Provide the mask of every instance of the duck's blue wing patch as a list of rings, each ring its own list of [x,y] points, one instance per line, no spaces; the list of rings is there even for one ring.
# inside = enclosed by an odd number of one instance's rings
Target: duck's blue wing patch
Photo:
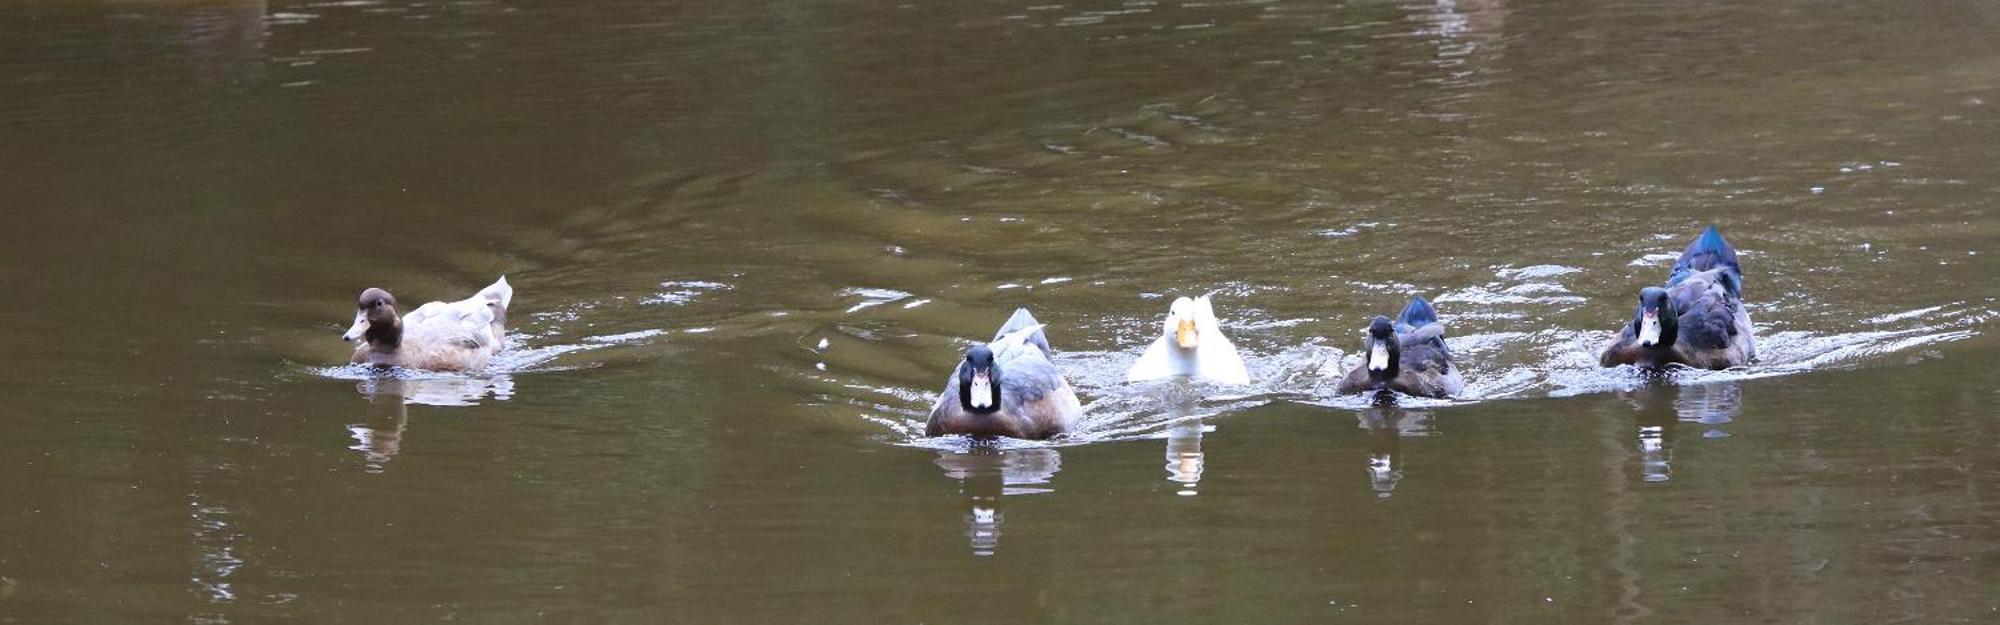
[[[1711,224],[1685,249],[1675,265],[1666,286],[1674,287],[1695,274],[1719,269],[1727,276],[1718,281],[1732,297],[1740,295],[1741,271],[1736,251],[1720,234],[1716,226]]]
[[[1415,296],[1398,316],[1395,329],[1398,335],[1398,342],[1403,352],[1402,359],[1419,369],[1442,368],[1450,359],[1449,351],[1443,339],[1445,332],[1444,325],[1438,321],[1438,314],[1434,307],[1421,296]]]
[[[1433,306],[1421,296],[1414,296],[1398,317],[1397,332],[1407,332],[1430,324],[1437,323],[1438,319],[1437,313]]]

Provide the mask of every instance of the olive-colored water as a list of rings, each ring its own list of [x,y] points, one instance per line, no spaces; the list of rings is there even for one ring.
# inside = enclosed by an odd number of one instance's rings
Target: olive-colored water
[[[2000,36],[2000,12],[1989,2],[840,2],[29,0],[0,6],[0,395],[0,623],[770,622],[1989,623],[2000,617],[2000,301]],[[1653,383],[1593,366],[1594,351],[1689,238],[1712,221],[1741,248],[1764,361],[1746,370]],[[921,419],[959,352],[1022,304],[1040,315],[1090,413],[1079,432],[1050,446],[923,439]],[[380,376],[342,366],[355,293],[381,285],[408,303],[464,297],[502,273],[517,286],[509,348],[487,376]],[[1417,292],[1438,302],[1471,385],[1468,399],[1378,409],[1329,393],[1366,320]],[[1258,381],[1248,390],[1123,384],[1123,369],[1156,331],[1169,297],[1210,291]]]

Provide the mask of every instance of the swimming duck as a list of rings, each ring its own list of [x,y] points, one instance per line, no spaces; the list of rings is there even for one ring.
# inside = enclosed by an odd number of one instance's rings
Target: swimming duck
[[[1018,309],[1000,329],[990,343],[972,345],[948,382],[928,418],[926,436],[961,434],[980,437],[1004,436],[1023,439],[1046,439],[1067,430],[1081,414],[1080,401],[1051,359],[1053,353],[1040,325],[1026,308]]]
[[[1359,393],[1378,390],[1390,390],[1416,396],[1446,398],[1463,392],[1464,383],[1444,341],[1444,326],[1438,321],[1435,309],[1420,296],[1413,298],[1393,324],[1387,317],[1377,316],[1371,321],[1364,344],[1365,361],[1350,371],[1337,388],[1339,393]]]
[[[429,302],[405,315],[398,316],[394,296],[381,288],[368,288],[360,294],[354,323],[342,337],[344,341],[357,342],[350,363],[446,371],[480,371],[503,343],[506,314],[513,292],[504,276],[471,297],[457,302]]]
[[[1244,385],[1250,382],[1247,370],[1234,345],[1221,331],[1208,297],[1204,295],[1195,298],[1179,297],[1171,304],[1162,335],[1153,342],[1129,370],[1127,381],[1134,382],[1178,376],[1224,384]]]
[[[1721,369],[1748,364],[1756,357],[1751,321],[1741,301],[1741,272],[1734,249],[1712,224],[1683,251],[1664,287],[1648,287],[1640,291],[1639,302],[1631,320],[1602,352],[1599,363],[1606,368],[1625,364],[1655,369],[1676,363],[1703,369]]]

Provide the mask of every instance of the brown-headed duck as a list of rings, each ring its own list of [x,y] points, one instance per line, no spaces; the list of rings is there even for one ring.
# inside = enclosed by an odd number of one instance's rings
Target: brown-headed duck
[[[404,315],[397,314],[395,298],[381,288],[368,288],[360,294],[353,326],[342,335],[343,340],[357,343],[350,363],[444,371],[480,371],[503,343],[506,314],[513,294],[512,288],[504,277],[470,297],[456,302],[429,302]]]

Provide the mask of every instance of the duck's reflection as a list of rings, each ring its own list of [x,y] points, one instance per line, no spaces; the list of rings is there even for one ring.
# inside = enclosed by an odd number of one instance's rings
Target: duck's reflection
[[[1212,426],[1208,426],[1198,419],[1189,419],[1174,424],[1166,431],[1165,466],[1169,480],[1181,486],[1176,495],[1193,496],[1198,494],[1198,488],[1205,466],[1205,460],[1202,445],[1203,434],[1212,430]]]
[[[1675,413],[1680,421],[1704,424],[1703,436],[1707,438],[1719,438],[1728,436],[1721,426],[1734,420],[1740,413],[1741,408],[1740,383],[1731,380],[1677,387],[1680,392],[1673,402]]]
[[[180,37],[188,47],[199,72],[198,77],[202,83],[237,88],[248,87],[263,80],[265,72],[265,43],[270,34],[267,0],[176,0],[164,4],[166,10],[172,10],[179,24]]]
[[[365,422],[347,425],[349,435],[356,442],[348,448],[362,454],[364,472],[374,474],[383,472],[388,462],[401,452],[402,439],[407,427],[408,417],[407,408],[402,396],[391,393],[372,393],[362,390],[370,403]],[[365,381],[360,384],[365,387],[369,382]]]
[[[1670,480],[1672,476],[1673,423],[1671,419],[1659,419],[1656,414],[1650,418],[1643,412],[1638,420],[1637,433],[1637,447],[1641,480],[1648,482],[1664,482]]]
[[[1393,403],[1379,401],[1357,414],[1358,425],[1372,435],[1366,467],[1371,486],[1378,498],[1389,498],[1406,473],[1406,465],[1401,448],[1401,439],[1435,435],[1432,417],[1429,412],[1404,410]]]
[[[1692,385],[1647,385],[1624,394],[1636,411],[1636,442],[1641,480],[1648,482],[1665,482],[1672,479],[1673,457],[1679,423],[1701,424],[1703,438],[1719,438],[1729,436],[1720,426],[1734,420],[1741,410],[1740,387],[1735,380]]]
[[[489,397],[502,400],[512,397],[513,385],[510,376],[501,375],[488,378],[407,378],[385,377],[359,380],[356,390],[369,401],[365,421],[346,425],[350,436],[356,443],[347,447],[362,454],[363,470],[368,473],[381,473],[401,451],[408,424],[408,404],[420,404],[438,406],[472,406]]]
[[[935,463],[947,476],[960,482],[967,509],[965,517],[967,539],[974,556],[989,556],[995,553],[999,543],[1004,516],[1000,500],[1006,496],[1052,492],[1051,481],[1061,467],[1060,452],[1051,448],[1025,448],[1004,450],[983,446],[962,450],[939,451]]]
[[[1203,398],[1203,387],[1183,378],[1175,378],[1168,383],[1155,386],[1147,393],[1158,401],[1163,411],[1163,416],[1170,424],[1164,432],[1165,444],[1165,469],[1168,481],[1177,485],[1176,495],[1187,497],[1196,496],[1207,462],[1201,445],[1205,434],[1214,431],[1214,426],[1204,423],[1199,412]]]

